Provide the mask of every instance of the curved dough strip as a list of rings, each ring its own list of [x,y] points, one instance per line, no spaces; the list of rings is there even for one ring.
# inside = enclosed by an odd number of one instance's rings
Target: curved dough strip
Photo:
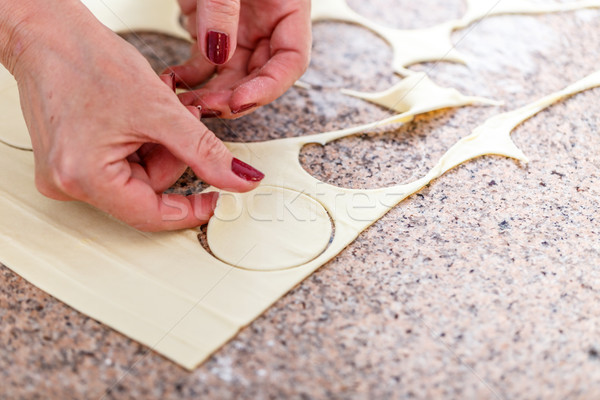
[[[451,39],[451,33],[456,30],[467,27],[476,21],[486,17],[504,14],[536,14],[557,12],[600,7],[600,0],[591,0],[575,1],[568,3],[553,3],[542,4],[527,0],[467,0],[468,9],[464,17],[459,20],[451,20],[428,28],[407,30],[387,27],[376,23],[353,11],[347,4],[345,0],[312,0],[312,21],[335,20],[351,23],[363,26],[378,34],[392,46],[393,54],[393,68],[396,73],[406,76],[413,72],[406,67],[422,62],[449,61],[460,63],[466,63],[466,59],[455,49]]]
[[[416,73],[405,78],[391,88],[385,91],[376,93],[369,93],[343,89],[341,91],[342,93],[365,100],[384,107],[399,113],[408,113],[419,114],[450,107],[456,107],[477,104],[499,106],[504,104],[502,102],[475,96],[466,96],[462,94],[457,90],[453,88],[443,88],[436,84],[424,73]]]

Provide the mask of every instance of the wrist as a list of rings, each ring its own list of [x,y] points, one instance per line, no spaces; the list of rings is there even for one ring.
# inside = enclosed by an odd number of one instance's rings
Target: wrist
[[[87,12],[86,7],[78,0],[61,0],[49,7],[45,0],[0,0],[0,62],[15,76],[22,63],[28,64],[24,59],[33,57],[35,59],[36,55],[29,57],[29,53],[36,53],[44,47],[50,47],[61,39],[61,29],[76,21],[76,15]]]

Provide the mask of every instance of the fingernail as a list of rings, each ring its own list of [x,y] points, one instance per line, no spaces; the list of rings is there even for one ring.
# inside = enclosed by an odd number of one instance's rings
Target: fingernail
[[[223,114],[218,110],[206,109],[204,110],[202,110],[202,118],[214,118],[219,117]]]
[[[213,213],[216,208],[218,200],[220,196],[218,192],[210,192],[207,194],[211,196],[211,209]]]
[[[238,176],[248,181],[257,182],[255,181],[260,181],[264,178],[264,174],[251,166],[236,158],[233,158],[231,167],[233,172]]]
[[[257,103],[253,103],[249,104],[243,105],[242,106],[236,109],[233,109],[231,110],[233,114],[236,114],[244,112],[248,110],[257,106]]]
[[[223,64],[227,61],[229,52],[229,36],[225,33],[210,30],[207,34],[206,38],[207,58],[215,64],[219,65]]]
[[[174,71],[169,73],[161,74],[160,79],[166,84],[174,91],[176,90],[176,79]]]

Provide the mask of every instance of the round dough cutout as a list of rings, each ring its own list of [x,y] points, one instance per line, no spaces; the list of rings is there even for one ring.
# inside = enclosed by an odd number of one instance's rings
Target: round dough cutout
[[[324,207],[312,198],[297,191],[274,186],[261,186],[249,193],[221,193],[215,213],[208,223],[207,232],[207,243],[213,255],[222,261],[236,267],[252,270],[263,271],[281,270],[300,266],[316,258],[327,248],[332,234],[332,225],[329,215]]]

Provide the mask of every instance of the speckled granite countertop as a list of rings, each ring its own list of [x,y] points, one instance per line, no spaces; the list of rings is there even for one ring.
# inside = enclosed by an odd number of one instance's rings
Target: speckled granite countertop
[[[484,157],[453,170],[399,206],[365,232],[342,253],[287,295],[192,374],[123,336],[65,306],[0,265],[0,398],[193,399],[347,398],[360,399],[404,398],[523,399],[600,398],[600,112],[600,89],[594,89],[552,107],[520,126],[512,137],[532,160],[527,166],[499,157]],[[306,169],[322,180],[349,187],[376,187],[409,180],[424,173],[450,145],[489,116],[522,105],[577,80],[600,67],[600,10],[540,16],[511,16],[491,18],[454,34],[453,41],[472,60],[468,67],[443,63],[414,66],[414,70],[427,70],[437,83],[475,94],[507,101],[506,107],[474,107],[430,113],[393,132],[344,139],[325,147],[307,146],[301,157]],[[252,140],[307,134],[371,121],[390,114],[381,108],[339,94],[336,89],[382,90],[399,79],[391,74],[389,47],[380,38],[361,28],[337,23],[320,23],[314,26],[314,56],[304,81],[320,87],[316,91],[293,88],[279,100],[241,120],[208,123],[224,139],[235,140],[233,133]],[[424,27],[462,14],[465,5],[460,1],[350,0],[351,6],[373,19],[398,27]],[[144,39],[163,50],[159,57],[170,61],[182,56],[179,48],[149,35]]]

